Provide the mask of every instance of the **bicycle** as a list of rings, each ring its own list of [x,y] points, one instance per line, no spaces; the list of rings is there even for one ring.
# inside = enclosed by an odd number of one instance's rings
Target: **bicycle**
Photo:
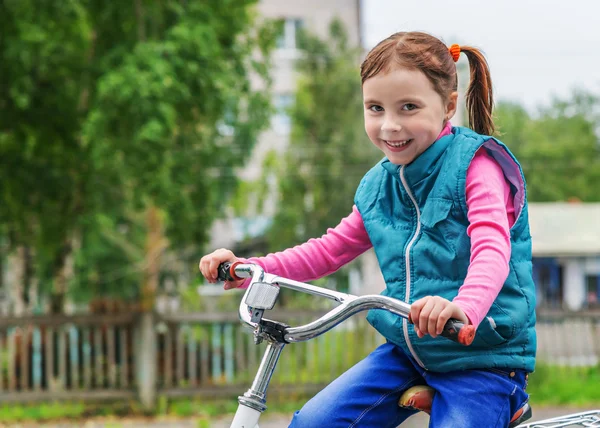
[[[266,392],[282,351],[285,345],[309,340],[321,335],[352,316],[362,311],[372,309],[384,309],[410,320],[410,305],[405,302],[382,295],[370,295],[356,296],[296,281],[267,273],[259,265],[227,262],[219,266],[218,280],[229,281],[252,278],[239,306],[239,316],[243,324],[253,330],[255,344],[259,344],[266,340],[267,346],[251,387],[243,395],[238,397],[238,407],[230,428],[258,428],[259,419],[266,408]],[[281,287],[330,299],[338,303],[338,306],[311,323],[295,327],[264,318],[264,312],[274,308]],[[526,424],[518,425],[532,416],[531,408],[527,404],[516,413],[509,428],[546,428],[579,426],[600,427],[600,410],[578,413]],[[472,343],[476,332],[473,326],[452,319],[447,322],[441,335],[466,346]],[[400,398],[399,405],[407,406]]]

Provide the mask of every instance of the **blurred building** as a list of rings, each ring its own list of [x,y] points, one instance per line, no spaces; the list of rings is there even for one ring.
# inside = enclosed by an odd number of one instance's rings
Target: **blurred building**
[[[533,244],[533,272],[537,290],[537,303],[540,308],[576,310],[600,308],[600,203],[530,203],[530,222]]]
[[[245,167],[239,174],[243,180],[255,180],[261,177],[263,161],[267,153],[274,150],[281,154],[288,147],[291,122],[286,110],[295,100],[297,74],[294,67],[299,57],[297,42],[298,31],[302,28],[324,38],[328,37],[328,26],[335,17],[345,25],[349,38],[349,42],[357,46],[361,45],[361,27],[360,0],[307,0],[297,1],[261,0],[258,5],[258,10],[262,17],[269,19],[278,19],[283,21],[283,31],[272,56],[273,102],[276,112],[272,118],[271,127],[261,135]],[[213,229],[211,247],[232,247],[240,238],[258,236],[267,227],[270,217],[275,213],[275,204],[271,201],[267,201],[263,210],[259,210],[250,203],[248,216],[238,217],[231,214],[228,219],[216,222]],[[255,87],[260,87],[261,83],[256,80]]]
[[[259,11],[263,17],[271,19],[281,19],[283,23],[283,33],[277,43],[277,47],[273,55],[273,103],[277,111],[272,118],[270,129],[263,133],[256,145],[247,165],[240,175],[243,180],[257,180],[262,172],[262,162],[268,152],[275,150],[282,154],[288,146],[291,122],[286,110],[295,101],[296,79],[295,64],[299,57],[297,46],[297,36],[299,28],[303,28],[326,39],[330,22],[336,18],[344,24],[351,44],[364,48],[362,40],[361,0],[309,0],[297,1],[261,0],[258,7]],[[231,214],[228,218],[214,223],[210,248],[239,248],[238,244],[240,240],[259,236],[267,228],[276,208],[274,200],[267,200],[264,205],[264,209],[260,211],[250,202],[248,215],[242,217]],[[379,271],[374,252],[371,251],[361,257],[362,275],[357,272],[351,273],[351,290],[363,294],[380,292],[384,287],[383,279]],[[365,272],[369,273],[369,284],[363,284],[361,280]],[[201,287],[205,293],[210,293],[210,287]]]

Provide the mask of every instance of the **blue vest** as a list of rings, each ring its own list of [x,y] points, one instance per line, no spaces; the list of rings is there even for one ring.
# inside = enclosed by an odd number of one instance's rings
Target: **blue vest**
[[[531,245],[524,177],[520,166],[506,146],[496,139],[478,134],[466,128],[453,127],[451,134],[441,138],[410,164],[399,167],[385,158],[369,171],[362,180],[356,192],[355,201],[373,246],[386,283],[386,289],[381,293],[410,303],[429,295],[437,295],[452,301],[466,277],[470,259],[470,239],[467,234],[466,175],[473,156],[481,146],[502,166],[506,178],[511,184],[516,220],[510,231],[511,245],[510,272],[502,290],[478,328],[473,344],[466,347],[442,337],[432,338],[428,335],[419,339],[412,325],[399,316],[383,310],[370,310],[367,319],[387,339],[401,348],[427,370],[440,372],[498,367],[534,371],[536,343],[535,326],[535,289],[532,277]]]

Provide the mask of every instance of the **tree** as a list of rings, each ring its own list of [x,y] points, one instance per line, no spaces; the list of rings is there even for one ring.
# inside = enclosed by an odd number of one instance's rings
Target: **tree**
[[[45,282],[53,283],[53,294],[63,296],[69,279],[69,260],[78,255],[75,267],[82,275],[80,285],[101,281],[108,259],[112,270],[128,271],[126,287],[144,275],[145,290],[150,302],[160,273],[160,256],[167,246],[175,250],[204,243],[210,225],[235,186],[235,175],[229,172],[243,159],[237,153],[250,149],[259,130],[266,124],[269,113],[268,94],[251,88],[250,73],[256,73],[267,81],[268,51],[274,45],[275,27],[254,25],[254,0],[162,1],[107,2],[96,0],[49,1],[7,0],[0,3],[0,51],[2,55],[0,91],[0,157],[4,162],[0,177],[2,198],[5,203],[0,219],[13,247],[26,246],[35,249],[36,273]]]
[[[78,143],[77,131],[81,125],[86,104],[84,71],[89,57],[91,38],[91,29],[86,18],[86,11],[76,2],[54,2],[12,1],[0,2],[0,110],[0,157],[2,164],[0,179],[3,205],[0,217],[11,250],[18,249],[21,254],[35,250],[38,275],[54,277],[57,283],[62,280],[68,254],[72,251],[74,219],[82,212],[84,202],[82,192],[88,173],[85,148]]]
[[[600,201],[600,189],[597,184],[600,179],[600,146],[598,136],[600,121],[597,113],[600,108],[600,100],[593,95],[575,91],[570,101],[556,100],[548,107],[541,109],[538,117],[531,117],[523,107],[509,103],[500,104],[497,110],[497,121],[501,133],[500,137],[512,150],[522,165],[527,180],[529,200],[535,202],[564,201],[575,199],[585,202]]]
[[[333,227],[352,210],[354,193],[362,177],[381,157],[380,153],[370,142],[366,136],[363,125],[362,93],[359,70],[360,50],[348,44],[346,31],[340,21],[333,21],[330,26],[328,40],[322,40],[315,36],[304,33],[301,38],[302,59],[298,61],[299,76],[295,101],[289,112],[292,123],[290,145],[283,159],[277,159],[273,154],[267,161],[266,171],[275,171],[278,188],[278,209],[267,235],[270,250],[279,250],[322,235],[328,227]],[[337,278],[344,282],[345,274]]]

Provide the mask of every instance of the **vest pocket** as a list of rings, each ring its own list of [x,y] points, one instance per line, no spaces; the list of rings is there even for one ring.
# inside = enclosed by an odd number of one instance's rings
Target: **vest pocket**
[[[495,321],[490,317],[485,317],[481,322],[477,329],[475,338],[471,346],[478,347],[487,347],[500,345],[508,341],[496,331],[495,325]]]
[[[449,214],[453,204],[451,200],[436,198],[430,198],[426,203],[422,211],[420,220],[422,225],[426,228],[432,229],[440,222],[446,219]]]

